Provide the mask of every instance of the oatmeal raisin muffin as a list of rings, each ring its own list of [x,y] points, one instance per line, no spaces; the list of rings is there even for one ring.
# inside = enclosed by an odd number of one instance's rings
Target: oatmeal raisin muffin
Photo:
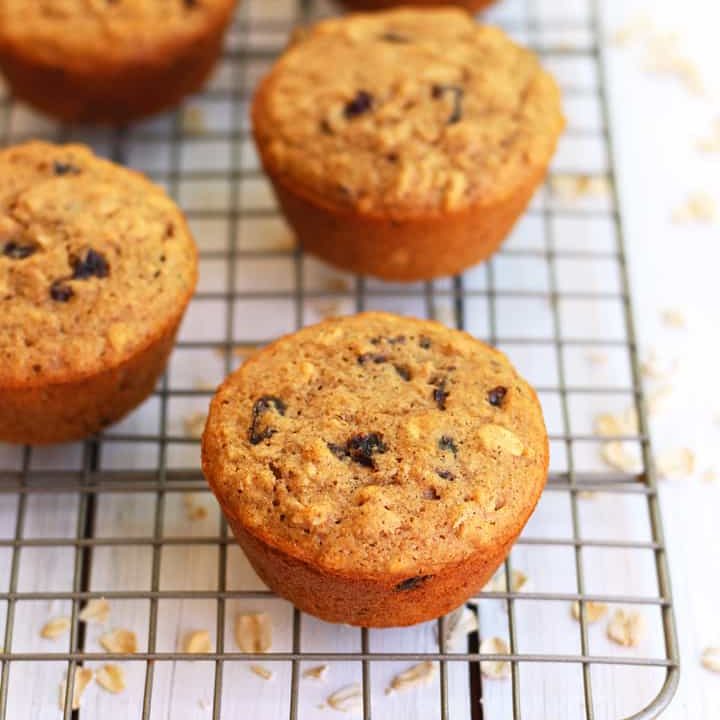
[[[0,0],[0,67],[14,95],[43,111],[67,121],[118,123],[130,121],[175,106],[184,96],[201,89],[221,53],[224,32],[231,20],[236,0],[47,0],[41,3],[22,0]]]
[[[0,442],[47,443],[78,439],[93,433],[126,414],[151,393],[169,355],[178,326],[195,287],[197,272],[196,250],[182,214],[165,193],[142,176],[94,156],[89,149],[79,145],[56,146],[38,141],[0,151]]]
[[[329,320],[283,338],[260,351],[224,382],[212,402],[202,445],[203,470],[236,537],[257,573],[272,589],[307,612],[329,621],[376,627],[408,625],[435,618],[460,605],[482,587],[502,561],[533,511],[547,478],[548,444],[541,409],[534,391],[515,371],[504,355],[464,333],[435,323],[382,313],[366,313],[352,317]]]
[[[406,9],[322,21],[286,51],[259,86],[252,107],[254,134],[260,155],[284,213],[305,248],[339,267],[392,280],[418,280],[455,273],[489,256],[505,238],[544,176],[564,124],[558,87],[531,52],[515,44],[500,29],[478,25],[462,9]]]

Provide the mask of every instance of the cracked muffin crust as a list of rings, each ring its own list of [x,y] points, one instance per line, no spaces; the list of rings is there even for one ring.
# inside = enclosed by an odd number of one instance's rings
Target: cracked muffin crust
[[[503,239],[543,177],[564,124],[557,85],[531,52],[515,44],[500,29],[476,24],[470,15],[459,9],[404,9],[322,21],[288,49],[261,83],[253,102],[253,128],[261,158],[288,219],[305,248],[344,268],[389,279],[416,280],[457,272],[490,254]]]
[[[214,66],[222,48],[224,32],[231,20],[236,0],[51,0],[29,3],[25,0],[0,0],[0,67],[15,95],[45,112],[65,120],[112,123],[127,122],[173,106],[185,96],[201,88]]]
[[[547,478],[548,446],[541,410],[533,389],[519,377],[504,355],[464,333],[434,323],[382,313],[367,313],[306,328],[264,348],[224,382],[213,400],[203,439],[203,470],[229,522],[254,568],[268,585],[302,609],[330,621],[367,626],[407,625],[436,617],[456,607],[482,587],[504,557],[533,510]]]
[[[149,395],[167,360],[179,323],[196,284],[197,266],[196,250],[182,214],[162,190],[139,174],[98,158],[84,146],[32,142],[0,151],[0,407],[0,441],[35,443],[81,439],[124,415]]]

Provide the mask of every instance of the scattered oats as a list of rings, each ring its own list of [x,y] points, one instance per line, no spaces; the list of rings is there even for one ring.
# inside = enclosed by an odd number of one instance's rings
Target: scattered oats
[[[71,704],[71,710],[77,710],[80,708],[82,696],[89,684],[93,681],[94,673],[90,668],[76,666],[74,672],[73,694]],[[67,689],[67,677],[62,683],[60,688],[59,705],[60,709],[64,710],[65,704],[65,700]]]
[[[693,222],[706,223],[710,223],[714,221],[716,214],[716,203],[712,196],[705,192],[700,191],[689,194],[684,204],[678,207],[673,211],[672,220],[675,223],[681,224]]]
[[[608,180],[605,176],[582,175],[572,175],[558,174],[551,177],[551,185],[552,193],[563,200],[571,201],[587,197],[596,197],[607,196],[610,192],[610,184]]]
[[[511,666],[509,661],[505,660],[486,660],[480,662],[480,667],[482,674],[490,678],[499,679],[508,677],[511,672]],[[510,653],[510,649],[508,645],[502,638],[496,637],[490,637],[482,641],[479,650],[480,654],[497,654],[506,655]]]
[[[610,42],[617,46],[625,46],[637,40],[642,37],[646,37],[652,29],[652,22],[650,16],[646,13],[636,15],[636,16],[625,25],[614,32]]]
[[[666,409],[673,392],[672,386],[664,385],[653,390],[647,397],[647,409],[650,416],[658,415]]]
[[[343,303],[341,299],[334,299],[322,300],[318,299],[311,302],[311,307],[316,314],[322,319],[327,319],[332,317],[336,317],[342,314],[342,307]]]
[[[272,642],[272,626],[270,616],[266,613],[243,613],[236,615],[235,628],[235,639],[238,646],[242,652],[249,653],[265,653],[271,648]]]
[[[712,153],[720,152],[720,117],[714,121],[711,133],[708,137],[699,139],[697,143],[697,147],[701,152]]]
[[[587,623],[595,623],[605,616],[608,610],[608,605],[602,602],[584,601],[585,616]],[[574,619],[580,621],[580,605],[578,601],[574,601],[571,606],[571,614]]]
[[[585,357],[588,362],[593,365],[606,365],[608,362],[608,357],[607,353],[601,351],[595,350],[590,350],[585,353]]]
[[[607,628],[607,635],[609,639],[618,644],[627,647],[634,647],[639,644],[644,634],[645,628],[645,622],[644,618],[641,614],[634,610],[628,611],[621,609],[617,609],[609,621]]]
[[[196,105],[187,105],[181,109],[181,126],[184,133],[196,135],[203,134],[207,131],[204,112],[202,108]]]
[[[455,646],[459,642],[467,642],[467,635],[478,630],[478,621],[476,613],[466,606],[462,606],[446,616],[445,627],[445,634],[446,644],[451,647]],[[440,628],[436,627],[436,634]]]
[[[685,448],[674,448],[665,451],[656,456],[655,460],[655,464],[659,477],[663,478],[676,477],[686,477],[693,474],[695,467],[695,456],[692,450]]]
[[[306,669],[303,673],[303,678],[307,678],[319,680],[323,680],[326,678],[329,667],[327,664],[323,664]]]
[[[207,711],[211,709],[212,705],[212,701],[206,697],[205,697],[198,699],[198,704],[201,709],[205,711]]]
[[[638,431],[638,424],[637,411],[632,405],[620,414],[603,413],[596,416],[594,424],[595,434],[604,437],[611,437],[629,435],[636,435]]]
[[[105,690],[112,693],[121,693],[126,687],[125,675],[123,668],[115,664],[105,664],[96,673],[96,681]]]
[[[349,292],[351,288],[351,284],[349,279],[341,276],[332,276],[327,279],[326,286],[329,291],[338,292]]]
[[[66,617],[58,617],[50,620],[43,626],[40,632],[41,637],[48,639],[55,639],[68,632],[71,626],[70,618]]]
[[[250,668],[251,672],[265,680],[271,680],[273,677],[273,672],[266,668],[262,666],[258,665],[251,665]]]
[[[640,367],[641,373],[645,378],[655,380],[667,380],[677,371],[678,363],[677,358],[672,359],[669,363],[661,363],[656,350],[651,350],[648,355],[645,361],[641,363]]]
[[[702,94],[704,90],[703,82],[697,67],[691,60],[682,53],[679,47],[679,38],[676,32],[662,32],[653,31],[647,39],[646,48],[647,55],[645,69],[655,73],[674,77],[682,82],[688,90],[696,94]]]
[[[99,641],[108,653],[130,654],[137,652],[137,639],[134,632],[124,629],[116,629],[100,636]]]
[[[429,683],[434,677],[436,670],[435,664],[429,661],[424,661],[409,668],[393,677],[390,684],[386,689],[385,694],[401,691]]]
[[[244,345],[233,348],[232,353],[236,358],[240,359],[244,362],[245,361],[256,352],[262,348],[262,345]],[[224,358],[224,349],[221,354]]]
[[[714,482],[718,480],[718,472],[712,468],[707,468],[703,473],[702,477],[703,481],[708,482]]]
[[[191,654],[202,654],[211,652],[211,641],[209,632],[205,630],[197,630],[189,632],[185,637],[183,644],[183,652]]]
[[[530,590],[532,585],[527,575],[523,572],[516,569],[512,569],[511,573],[510,592],[526,592]],[[506,574],[504,570],[500,570],[493,577],[484,589],[493,592],[506,592],[507,588],[506,579]]]
[[[634,454],[630,453],[623,442],[617,441],[603,443],[600,449],[600,453],[603,460],[606,464],[615,469],[625,472],[631,473],[640,471],[640,463],[638,458]]]
[[[720,647],[708,647],[704,649],[701,658],[701,662],[704,667],[709,670],[720,674]]]
[[[91,599],[80,612],[78,616],[79,621],[89,623],[93,623],[102,624],[106,623],[109,618],[110,610],[110,603],[104,598]]]
[[[203,411],[197,411],[189,414],[183,418],[183,427],[186,436],[193,438],[199,438],[202,436],[205,426],[207,418],[207,412]]]
[[[353,683],[342,688],[330,695],[326,700],[327,704],[334,709],[343,712],[349,712],[362,707],[362,695],[359,683]]]
[[[661,318],[664,324],[668,327],[676,329],[683,329],[687,327],[685,315],[680,310],[672,308],[666,308],[661,313]]]
[[[199,502],[196,494],[192,493],[187,493],[183,495],[183,503],[187,519],[193,521],[201,520],[207,518],[209,513],[207,508],[203,503]]]
[[[596,491],[586,490],[576,492],[579,499],[592,500],[596,498],[598,493]]]

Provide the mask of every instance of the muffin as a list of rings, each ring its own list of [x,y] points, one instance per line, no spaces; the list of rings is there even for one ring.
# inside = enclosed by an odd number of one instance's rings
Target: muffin
[[[543,178],[564,124],[558,87],[531,52],[516,45],[500,29],[478,25],[461,9],[406,9],[322,21],[286,51],[259,86],[252,107],[254,134],[261,158],[284,213],[305,249],[342,268],[391,280],[409,281],[454,274],[490,255],[504,239]]]
[[[225,30],[231,20],[236,0],[142,0],[88,3],[84,0],[49,0],[40,4],[23,0],[1,0],[0,5],[0,67],[14,95],[42,111],[66,121],[123,123],[175,106],[183,97],[202,88],[220,54]]]
[[[371,627],[404,626],[435,618],[457,607],[483,587],[508,552],[535,507],[547,478],[548,444],[541,409],[534,391],[516,372],[504,355],[462,332],[431,322],[381,313],[365,313],[351,317],[329,320],[278,340],[252,357],[221,386],[212,402],[202,444],[203,471],[233,531],[254,569],[269,587],[302,610],[328,621]]]
[[[121,418],[150,394],[164,368],[185,309],[198,279],[196,249],[181,212],[162,190],[137,173],[98,158],[84,146],[33,142],[0,151],[0,398],[0,442],[47,443],[80,439]]]
[[[343,4],[352,9],[361,10],[378,10],[401,6],[416,6],[435,7],[445,5],[451,5],[458,6],[472,12],[480,10],[487,7],[492,4],[496,0],[340,0]]]

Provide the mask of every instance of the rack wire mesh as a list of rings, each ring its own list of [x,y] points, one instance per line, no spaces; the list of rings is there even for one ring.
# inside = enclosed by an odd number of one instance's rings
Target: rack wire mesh
[[[0,719],[57,717],[57,687],[77,666],[122,660],[130,677],[125,701],[98,697],[79,711],[71,709],[72,679],[61,698],[62,717],[214,717],[318,717],[317,699],[339,686],[339,678],[359,679],[363,717],[492,718],[653,718],[669,703],[678,681],[678,656],[661,520],[653,478],[614,177],[597,2],[506,1],[491,16],[517,38],[533,47],[560,78],[570,123],[551,177],[506,245],[494,259],[460,277],[402,286],[349,277],[301,254],[284,229],[252,150],[246,109],[255,81],[280,51],[292,27],[333,10],[312,0],[246,0],[232,29],[220,69],[208,89],[173,114],[134,127],[109,130],[56,126],[4,95],[0,103],[0,137],[3,145],[36,136],[86,142],[117,161],[138,167],[167,187],[183,206],[200,243],[202,280],[167,373],[151,399],[127,421],[81,444],[53,449],[0,447],[0,662]],[[450,647],[448,617],[415,631],[359,631],[325,626],[279,600],[251,576],[215,508],[198,524],[183,518],[182,499],[208,493],[199,469],[198,440],[178,420],[207,406],[212,385],[237,366],[245,351],[329,313],[351,312],[381,307],[438,318],[501,346],[537,386],[548,418],[553,459],[547,493],[496,582],[468,604],[480,628],[461,638],[462,648]],[[616,439],[637,450],[640,462],[636,472],[610,471],[596,459],[601,440],[590,431],[587,416],[608,405],[638,410],[639,431]],[[636,650],[614,649],[587,616],[592,601],[642,609],[650,621],[650,639]],[[93,627],[77,619],[87,600],[106,597],[113,606],[114,620],[142,628],[139,651],[128,658],[101,650]],[[232,638],[231,612],[248,604],[271,608],[283,639],[270,654],[240,653]],[[424,659],[439,665],[439,679],[409,699],[388,699],[381,693],[389,668],[402,668]],[[480,671],[479,638],[492,634],[507,638],[510,651],[481,657],[511,663],[510,683],[486,680]],[[178,631],[194,622],[214,629],[214,649],[199,659],[180,650]],[[611,191],[596,197],[562,197],[562,177],[606,180]],[[301,670],[317,662],[338,665],[338,681],[324,690],[308,689]],[[70,637],[49,644],[37,637],[44,618],[65,612],[70,618]],[[278,669],[273,690],[260,689],[237,670],[258,661]],[[515,570],[522,565],[538,587],[514,587]],[[188,693],[204,683],[208,695],[188,704]],[[581,621],[574,623],[567,608],[578,601]]]

